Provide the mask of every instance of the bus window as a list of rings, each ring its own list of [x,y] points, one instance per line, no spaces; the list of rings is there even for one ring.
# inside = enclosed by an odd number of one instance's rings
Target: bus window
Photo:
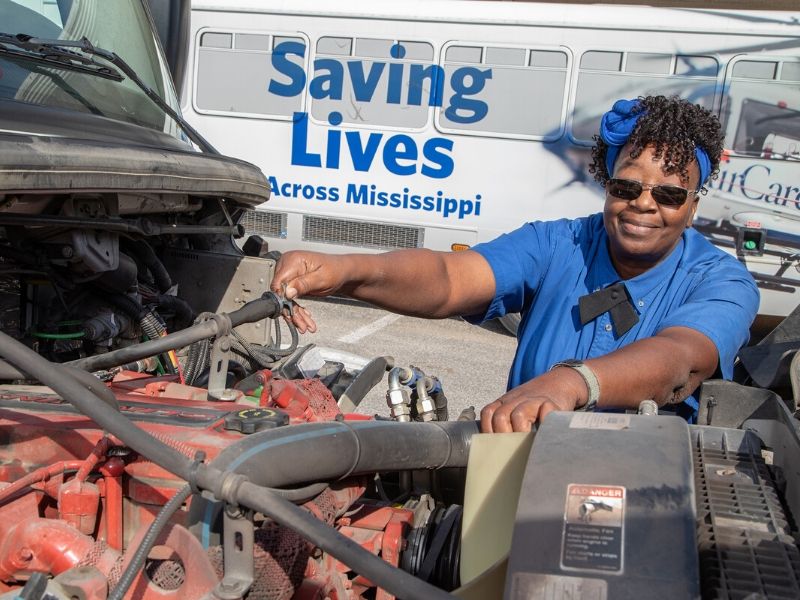
[[[800,160],[800,62],[787,60],[739,60],[732,65],[729,84],[730,103],[741,102],[741,106],[736,120],[737,108],[733,106],[725,113],[736,119],[732,148],[735,153],[763,158]]]
[[[298,70],[305,68],[303,56],[307,45],[303,38],[265,33],[236,33],[212,31],[200,31],[196,61],[197,65],[195,103],[196,112],[215,114],[221,113],[274,118],[289,120],[294,112],[303,110],[303,94],[291,95],[281,95],[269,93],[267,84],[274,79],[279,82],[286,81],[286,75],[275,69],[273,55],[280,56],[280,61],[293,63]],[[293,52],[284,52],[283,48],[291,48]]]
[[[534,49],[515,47],[479,47],[467,45],[449,45],[444,53],[444,96],[442,106],[438,113],[437,128],[448,133],[545,140],[549,141],[557,139],[563,134],[564,117],[569,65],[569,56],[564,49]]]
[[[601,115],[608,105],[618,98],[633,98],[646,95],[679,95],[703,106],[709,110],[713,109],[719,65],[715,58],[707,56],[690,56],[636,52],[587,51],[581,56],[572,127],[572,136],[577,142],[590,143],[593,135],[597,132]]]
[[[432,44],[425,42],[388,39],[323,37],[317,41],[313,78],[309,84],[311,108],[310,114],[316,121],[324,123],[420,129],[425,127],[429,120],[429,106],[437,101],[435,87],[439,79]]]

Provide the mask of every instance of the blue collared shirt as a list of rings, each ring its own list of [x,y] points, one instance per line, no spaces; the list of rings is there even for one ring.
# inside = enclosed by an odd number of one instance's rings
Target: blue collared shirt
[[[707,336],[716,346],[719,356],[719,370],[724,378],[731,378],[736,353],[748,340],[750,327],[759,307],[759,292],[750,274],[739,261],[718,249],[693,229],[687,229],[672,252],[656,266],[636,277],[624,281],[640,320],[621,337],[616,334],[608,311],[582,327],[578,312],[578,298],[620,281],[608,253],[608,237],[600,213],[585,218],[531,223],[491,241],[474,247],[489,263],[494,273],[497,293],[484,314],[468,317],[471,322],[479,322],[515,312],[522,314],[518,335],[518,348],[509,374],[508,389],[513,388],[549,370],[554,363],[568,359],[588,359],[602,356],[635,341],[652,336],[669,327],[682,326],[694,329]],[[696,399],[690,397],[685,408],[697,409]]]

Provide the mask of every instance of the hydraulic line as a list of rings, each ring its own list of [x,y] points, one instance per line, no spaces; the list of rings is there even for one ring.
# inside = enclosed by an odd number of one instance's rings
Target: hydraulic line
[[[63,370],[6,334],[0,331],[0,353],[19,370],[31,374],[132,449],[152,460],[168,471],[201,489],[211,491],[215,497],[246,506],[295,531],[317,546],[390,593],[408,600],[452,600],[452,596],[392,566],[299,507],[250,482],[242,475],[222,471],[211,466],[192,461],[142,430],[116,410],[102,402],[93,401],[82,387],[74,379],[62,376]]]
[[[144,565],[148,555],[154,546],[161,532],[175,513],[192,493],[191,485],[186,485],[177,492],[162,508],[150,526],[141,543],[135,550],[131,559],[112,592],[108,595],[108,600],[122,600]]]

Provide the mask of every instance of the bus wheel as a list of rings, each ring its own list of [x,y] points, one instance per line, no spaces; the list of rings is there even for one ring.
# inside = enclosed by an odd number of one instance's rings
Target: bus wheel
[[[521,317],[519,313],[510,313],[499,318],[500,322],[507,331],[511,334],[515,336],[517,335],[517,331],[521,320]]]

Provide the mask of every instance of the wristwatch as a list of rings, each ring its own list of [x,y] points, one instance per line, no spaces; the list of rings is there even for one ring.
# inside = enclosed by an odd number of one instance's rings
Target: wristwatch
[[[594,373],[583,361],[575,359],[570,359],[556,362],[550,369],[563,366],[571,368],[577,372],[583,379],[588,390],[588,401],[582,406],[574,410],[578,411],[593,411],[599,399],[600,393],[599,381]]]

